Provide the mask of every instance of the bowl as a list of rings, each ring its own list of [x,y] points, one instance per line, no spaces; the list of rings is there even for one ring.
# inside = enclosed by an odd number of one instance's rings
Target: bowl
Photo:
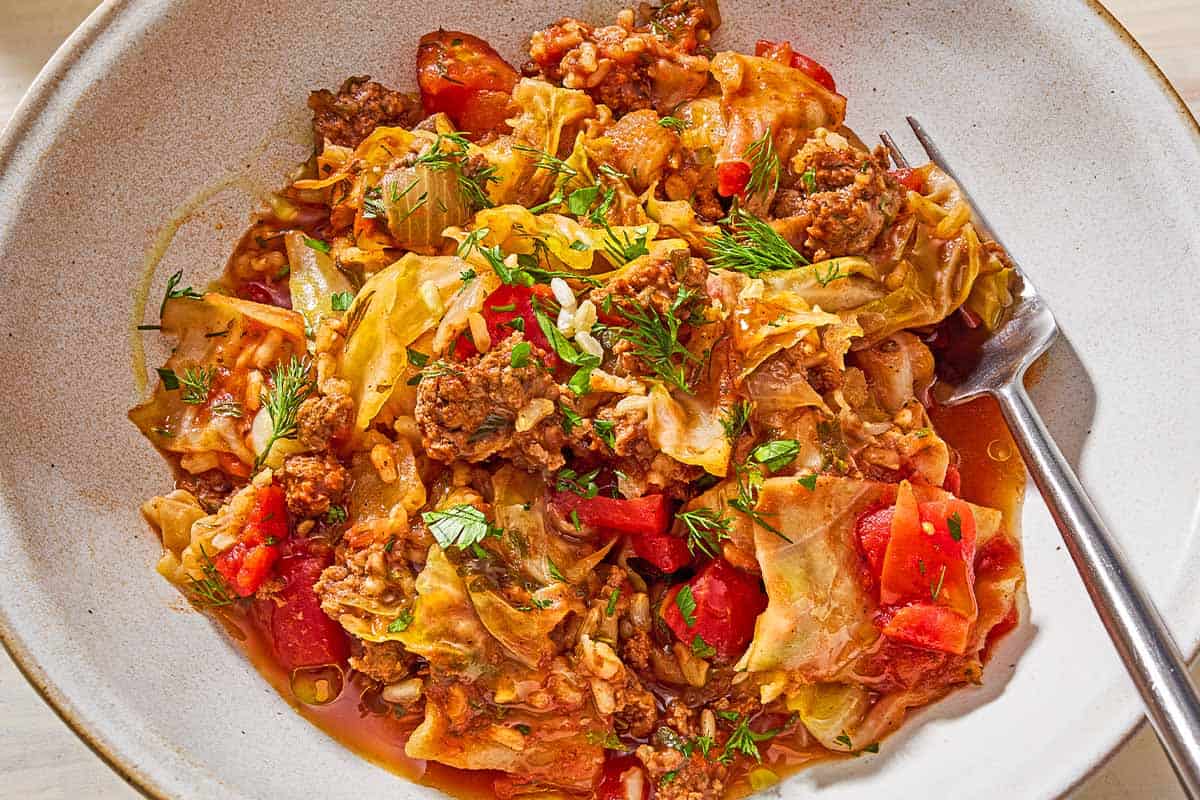
[[[528,34],[562,14],[609,20],[619,6],[606,2],[548,4],[521,0],[459,6],[407,2],[272,3],[251,13],[230,0],[106,3],[65,43],[25,98],[0,145],[0,498],[0,634],[25,674],[80,736],[132,783],[154,797],[437,797],[361,759],[292,712],[214,624],[191,610],[153,570],[159,546],[137,513],[139,502],[169,486],[167,470],[124,416],[140,394],[145,374],[140,308],[178,268],[198,282],[217,275],[258,198],[309,153],[306,92],[366,72],[391,85],[412,86],[416,37],[441,25],[485,36],[516,63]],[[1200,129],[1154,65],[1102,7],[1094,3],[896,1],[850,4],[727,1],[717,45],[745,49],[759,36],[788,39],[830,68],[850,102],[848,122],[867,139],[886,126],[899,135],[905,114],[917,114],[931,130],[1003,238],[1049,300],[1065,332],[1034,391],[1036,401],[1186,651],[1200,641],[1200,609],[1192,594],[1200,571],[1196,542],[1199,435],[1193,390],[1200,382],[1200,186]],[[851,798],[881,791],[900,796],[928,792],[932,775],[946,797],[1053,797],[1075,784],[1128,734],[1141,715],[1136,695],[1093,612],[1043,504],[1032,494],[1024,506],[1023,528],[1031,612],[997,652],[982,684],[918,714],[874,756],[810,769],[772,790],[781,797]]]

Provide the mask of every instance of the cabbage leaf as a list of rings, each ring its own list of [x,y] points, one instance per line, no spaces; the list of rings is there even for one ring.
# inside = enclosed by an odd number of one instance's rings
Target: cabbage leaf
[[[462,285],[460,275],[468,266],[456,256],[425,256],[409,253],[395,263],[372,276],[360,290],[347,314],[347,339],[339,359],[338,374],[352,383],[351,395],[355,401],[357,430],[365,430],[393,394],[408,364],[407,348],[423,334],[437,327],[452,293]]]

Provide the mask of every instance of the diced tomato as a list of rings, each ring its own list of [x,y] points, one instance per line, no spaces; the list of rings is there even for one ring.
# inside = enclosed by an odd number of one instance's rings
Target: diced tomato
[[[948,492],[957,496],[961,494],[961,473],[959,469],[956,465],[951,464],[947,469],[943,484],[943,489]]]
[[[877,578],[882,570],[884,556],[890,535],[893,513],[892,507],[888,506],[867,511],[860,515],[856,523],[856,531],[860,549],[873,575]]]
[[[287,669],[341,663],[349,656],[349,649],[346,635],[340,626],[323,612],[313,587],[329,562],[328,557],[306,556],[293,556],[280,560],[276,573],[284,581],[284,587],[273,597],[255,602],[255,614],[267,632],[279,663]]]
[[[508,129],[505,119],[511,116],[511,93],[518,77],[517,72],[485,41],[475,36],[461,32],[440,30],[421,36],[417,53],[417,76],[425,112],[445,112],[460,130],[473,134],[504,131]]]
[[[279,557],[278,544],[288,537],[289,529],[285,495],[282,487],[272,484],[258,490],[250,513],[237,542],[214,559],[214,566],[234,591],[241,597],[247,597],[255,593],[269,576],[273,565]]]
[[[664,495],[659,494],[630,499],[609,498],[601,496],[586,498],[571,492],[557,492],[550,501],[563,516],[569,516],[574,511],[582,524],[607,532],[637,535],[664,534],[669,528],[671,517],[670,500]]]
[[[924,179],[922,174],[909,168],[897,168],[888,172],[895,180],[908,189],[920,192],[924,185]]]
[[[544,303],[552,300],[552,292],[548,286],[537,284],[531,287],[504,284],[491,293],[484,301],[481,313],[487,327],[492,347],[503,341],[519,329],[512,325],[514,320],[520,319],[525,341],[542,350],[545,363],[552,369],[558,366],[559,360],[537,322],[533,307],[534,298]],[[477,354],[478,350],[469,337],[463,333],[456,342],[454,356],[461,361]]]
[[[961,654],[979,611],[974,594],[975,526],[969,504],[957,499],[917,503],[911,487],[902,483],[895,506],[867,511],[856,521],[856,536],[872,578],[877,584],[881,607],[879,620],[885,635],[914,646]]]
[[[240,539],[248,544],[257,544],[261,543],[274,544],[287,538],[289,530],[285,491],[281,486],[271,484],[258,490],[254,503]]]
[[[692,554],[683,538],[663,532],[646,533],[630,535],[635,554],[665,573],[675,572],[692,562]]]
[[[757,40],[755,51],[756,56],[767,58],[799,70],[832,93],[837,91],[835,82],[832,76],[825,67],[818,62],[802,54],[794,52],[789,42],[773,43],[767,40]]]
[[[972,622],[952,609],[927,603],[915,603],[897,609],[882,631],[886,636],[897,641],[926,649],[958,654],[962,654],[965,650]]]
[[[917,504],[911,492],[902,486],[898,496],[880,578],[880,602],[886,606],[920,601],[948,606],[973,620],[976,610],[973,588],[974,581],[975,525],[969,505],[957,499]]]
[[[733,660],[742,654],[752,639],[756,619],[766,608],[768,599],[758,579],[738,570],[719,558],[707,564],[690,580],[669,590],[664,597],[661,612],[663,618],[679,640],[691,647],[698,636],[708,645],[715,649],[717,657],[725,661]],[[678,599],[685,586],[689,588],[695,608],[690,611],[691,625],[685,618]]]
[[[651,783],[646,774],[642,762],[632,754],[610,756],[606,759],[595,794],[596,800],[648,800],[651,796]]]
[[[716,169],[718,195],[725,197],[730,197],[742,194],[748,185],[751,174],[751,165],[745,159],[720,163]]]

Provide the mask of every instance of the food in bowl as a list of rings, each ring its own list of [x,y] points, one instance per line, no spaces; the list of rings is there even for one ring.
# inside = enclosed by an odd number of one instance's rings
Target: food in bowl
[[[979,680],[996,640],[1016,625],[1023,574],[1015,516],[1021,468],[986,451],[1009,444],[992,408],[939,409],[930,387],[962,370],[1011,302],[1008,256],[979,230],[956,184],[932,165],[898,170],[844,126],[845,102],[828,71],[784,42],[759,42],[753,55],[710,48],[716,5],[680,0],[596,26],[566,18],[533,35],[519,71],[474,34],[440,30],[420,38],[415,95],[358,76],[310,96],[316,152],[241,238],[220,281],[200,292],[176,273],[147,328],[176,342],[151,396],[129,415],[175,470],[175,490],[142,506],[165,548],[158,570],[242,642],[260,669],[303,714],[364,755],[458,796],[715,797],[744,795],[818,760],[874,753],[911,710]]]

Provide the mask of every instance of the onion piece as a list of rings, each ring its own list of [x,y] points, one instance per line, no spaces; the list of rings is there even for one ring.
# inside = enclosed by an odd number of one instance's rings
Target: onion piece
[[[379,185],[381,203],[386,212],[389,231],[399,247],[425,253],[433,253],[443,238],[442,232],[446,227],[463,225],[472,216],[458,183],[458,175],[453,167],[435,171],[424,165],[395,169],[386,174]]]

